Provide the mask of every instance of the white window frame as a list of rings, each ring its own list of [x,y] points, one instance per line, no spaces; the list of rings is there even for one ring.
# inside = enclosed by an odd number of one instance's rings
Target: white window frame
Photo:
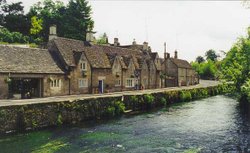
[[[134,78],[127,78],[126,81],[126,87],[134,87]]]
[[[78,83],[79,88],[84,88],[88,87],[88,79],[80,79],[79,78]],[[84,83],[85,81],[85,85]]]
[[[121,86],[121,79],[116,79],[115,82],[115,86]]]
[[[80,69],[83,71],[87,71],[87,62],[86,61],[82,61],[81,63],[80,61]],[[84,67],[85,65],[85,69]],[[84,66],[83,67],[83,65],[84,65]]]
[[[53,88],[60,88],[61,86],[61,79],[52,79],[50,83],[50,87]]]

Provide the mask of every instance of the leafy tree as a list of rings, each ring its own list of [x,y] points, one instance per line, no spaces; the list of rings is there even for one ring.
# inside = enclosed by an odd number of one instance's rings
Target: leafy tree
[[[217,60],[218,56],[219,57],[214,50],[211,49],[207,51],[205,55],[206,56],[206,60],[218,61]]]
[[[70,38],[74,39],[85,40],[86,31],[88,30],[92,30],[94,25],[94,23],[91,17],[91,7],[86,0],[70,0],[67,6],[64,6],[63,2],[59,1],[48,0],[44,0],[32,6],[28,14],[26,15],[30,18],[34,16],[38,16],[36,17],[43,20],[42,25],[43,28],[39,34],[39,37],[43,39],[44,42],[48,41],[49,29],[50,26],[54,24],[57,25],[57,32],[58,36]]]
[[[63,2],[59,1],[55,1],[55,2],[51,0],[42,0],[44,1],[40,1],[32,6],[28,14],[27,15],[30,19],[34,16],[42,20],[42,28],[37,37],[40,37],[44,42],[48,41],[49,29],[50,26],[54,24],[56,24],[58,28],[58,34],[60,37],[63,30],[60,28],[63,22],[65,22],[62,18],[63,13],[65,13],[65,8]]]
[[[199,56],[196,58],[196,62],[201,63],[205,61],[205,60],[202,56]]]
[[[0,0],[0,25],[3,25],[4,16],[2,8],[3,8],[3,6],[6,2],[6,0]]]
[[[29,23],[28,19],[26,15],[24,15],[24,6],[22,6],[22,2],[16,2],[18,3],[4,4],[2,7],[2,23],[0,23],[10,31],[13,32],[19,32],[25,35],[29,34]]]
[[[31,35],[35,35],[39,34],[39,33],[43,28],[42,27],[42,23],[43,23],[42,19],[39,19],[35,16],[34,15],[31,19],[31,26],[30,33]]]
[[[199,75],[202,79],[217,79],[218,74],[219,72],[216,66],[216,63],[210,60],[208,60],[208,61],[200,63],[196,62],[192,62],[191,64],[194,69]]]
[[[108,38],[106,33],[105,33],[99,37],[96,41],[97,44],[108,44]]]
[[[250,28],[248,28],[248,36],[244,38],[240,38],[233,46],[227,54],[223,61],[221,66],[222,72],[222,77],[228,81],[233,81],[237,89],[237,90],[241,92],[241,97],[245,97],[249,95],[245,92],[250,90],[246,89],[250,86],[247,85],[249,84],[250,74]]]
[[[87,30],[93,30],[94,23],[91,17],[91,7],[86,0],[70,0],[66,9],[65,15],[63,17],[64,21],[64,37],[76,39],[81,40],[86,40],[86,38],[85,38]]]
[[[22,35],[20,32],[11,32],[7,29],[5,28],[1,28],[0,31],[0,40],[1,42],[14,43],[28,43],[29,41],[29,37],[27,36]]]

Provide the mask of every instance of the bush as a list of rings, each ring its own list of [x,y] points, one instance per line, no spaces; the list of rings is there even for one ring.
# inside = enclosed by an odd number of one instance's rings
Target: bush
[[[154,101],[154,96],[150,94],[147,94],[143,96],[144,102],[148,104],[152,104]]]
[[[118,115],[122,114],[125,110],[125,104],[120,101],[116,101],[115,104],[115,114]]]
[[[180,98],[182,102],[188,101],[192,100],[192,97],[190,92],[188,91],[181,91],[180,94]]]
[[[162,97],[160,99],[160,103],[162,106],[166,106],[167,105],[167,101],[166,98]]]

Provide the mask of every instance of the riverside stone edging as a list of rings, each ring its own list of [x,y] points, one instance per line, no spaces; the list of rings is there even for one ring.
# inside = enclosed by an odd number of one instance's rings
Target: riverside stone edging
[[[37,129],[45,127],[54,126],[58,126],[62,124],[75,124],[86,120],[95,119],[100,119],[110,117],[118,116],[123,113],[125,109],[129,109],[133,111],[140,110],[148,110],[157,107],[162,107],[176,102],[193,100],[223,93],[224,87],[221,85],[217,85],[215,86],[206,87],[190,88],[177,90],[159,91],[143,93],[133,93],[117,95],[113,95],[102,97],[91,98],[67,99],[63,101],[44,103],[40,103],[20,105],[2,106],[0,108],[0,133],[5,133],[14,132]]]

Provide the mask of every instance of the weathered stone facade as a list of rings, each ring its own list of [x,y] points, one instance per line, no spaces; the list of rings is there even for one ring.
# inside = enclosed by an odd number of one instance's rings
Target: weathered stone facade
[[[56,37],[48,43],[48,50],[22,48],[0,47],[0,54],[6,58],[4,62],[0,62],[0,90],[0,98],[14,98],[10,96],[11,92],[19,92],[19,85],[23,88],[20,92],[22,98],[30,98],[56,96],[74,94],[104,93],[131,90],[151,89],[175,86],[190,85],[197,83],[197,78],[194,71],[188,62],[183,60],[177,59],[177,53],[175,58],[168,57],[164,59],[160,58],[157,52],[152,52],[146,41],[142,45],[138,45],[134,41],[132,45],[121,46],[117,38],[115,44],[103,45],[97,45],[87,41],[82,41],[64,38]],[[14,85],[9,86],[6,82],[6,78],[10,78],[14,80]],[[5,64],[9,62],[10,67],[6,69],[2,68]],[[15,63],[21,63],[18,69],[15,67]],[[20,54],[17,57],[17,50]],[[26,86],[22,84],[29,84]]]

